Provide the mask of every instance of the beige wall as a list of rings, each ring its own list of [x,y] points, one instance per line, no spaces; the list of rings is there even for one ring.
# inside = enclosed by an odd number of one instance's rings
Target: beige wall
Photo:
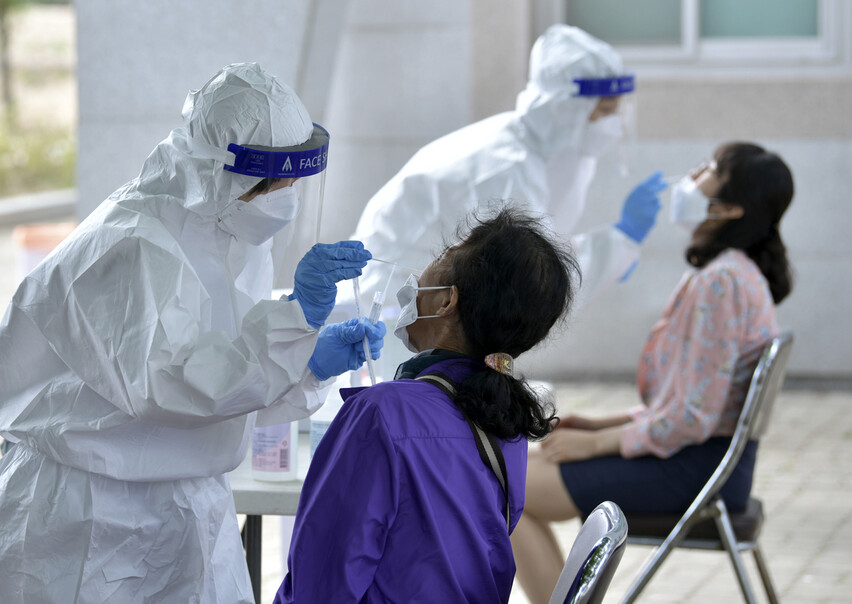
[[[766,139],[817,138],[839,140],[852,138],[852,77],[836,75],[830,79],[786,79],[752,82],[735,79],[709,81],[644,79],[640,77],[636,94],[640,112],[638,136],[643,139],[674,140],[689,138],[712,138],[716,139],[751,138]]]
[[[529,0],[471,0],[471,61],[472,65],[471,90],[471,122],[504,111],[514,108],[516,94],[526,86],[528,66],[528,54],[532,44],[532,27]]]

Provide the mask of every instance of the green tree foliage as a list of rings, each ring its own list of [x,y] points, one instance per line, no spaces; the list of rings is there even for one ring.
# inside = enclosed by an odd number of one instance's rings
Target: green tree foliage
[[[70,132],[56,128],[42,128],[11,134],[5,129],[0,129],[0,197],[72,187],[75,179],[76,143]]]
[[[2,81],[2,99],[7,121],[10,127],[14,126],[16,103],[12,86],[10,60],[9,55],[11,28],[9,22],[9,16],[12,9],[27,2],[27,0],[0,0],[0,81]]]
[[[20,60],[18,56],[10,57],[11,44],[15,38],[12,25],[17,19],[9,19],[18,11],[26,10],[26,5],[43,4],[70,4],[66,1],[34,0],[0,0],[0,94],[6,120],[0,119],[0,198],[20,194],[73,187],[75,177],[76,145],[74,128],[52,124],[50,120],[27,119],[19,112],[15,95],[16,89],[33,90],[33,86],[54,82],[57,78],[70,77],[66,68],[35,69],[23,69],[13,64],[11,59]]]

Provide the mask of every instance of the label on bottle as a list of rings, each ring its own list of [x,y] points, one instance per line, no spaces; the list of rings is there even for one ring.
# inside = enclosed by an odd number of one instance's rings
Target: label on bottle
[[[331,424],[331,420],[327,421],[317,420],[311,419],[310,440],[310,455],[312,459],[316,449],[320,441],[327,431]]]
[[[284,424],[254,429],[252,445],[252,469],[268,472],[286,472],[291,470],[290,441],[291,428],[289,424]]]

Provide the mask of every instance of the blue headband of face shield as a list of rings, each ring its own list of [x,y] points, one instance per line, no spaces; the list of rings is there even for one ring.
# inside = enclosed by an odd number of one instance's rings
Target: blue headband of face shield
[[[301,178],[320,173],[326,169],[329,138],[328,131],[315,123],[312,135],[305,143],[289,147],[244,146],[233,143],[229,144],[228,151],[235,155],[234,165],[224,165],[225,170],[245,175],[266,178]]]
[[[579,87],[578,91],[575,96],[617,96],[628,93],[633,92],[635,88],[635,79],[633,75],[624,76],[609,78],[577,78],[573,80]]]

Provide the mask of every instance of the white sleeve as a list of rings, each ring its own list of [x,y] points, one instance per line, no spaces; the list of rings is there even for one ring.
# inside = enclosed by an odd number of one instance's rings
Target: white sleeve
[[[361,241],[374,257],[416,269],[425,267],[432,259],[432,254],[442,243],[442,217],[445,209],[444,205],[454,201],[437,195],[440,183],[427,174],[407,174],[405,166],[402,171],[385,184],[368,202],[360,218],[356,229],[350,238]],[[384,288],[392,267],[383,263],[372,263],[360,282],[363,291],[373,291]],[[354,298],[351,286],[339,288],[339,300],[350,301]]]
[[[302,419],[311,415],[324,403],[335,382],[337,375],[325,381],[321,381],[308,371],[299,383],[290,390],[284,399],[283,404],[276,404],[258,411],[255,424],[259,427],[281,424]]]
[[[299,303],[285,300],[263,300],[252,308],[243,319],[240,335],[233,340],[223,331],[210,331],[210,300],[194,272],[182,259],[143,238],[126,238],[101,255],[67,285],[64,295],[46,296],[48,303],[26,309],[65,365],[93,392],[128,415],[161,425],[191,428],[275,406],[283,406],[278,415],[286,421],[308,416],[319,404],[319,384],[306,366],[317,341],[317,332],[307,324]]]
[[[615,283],[623,277],[639,259],[640,245],[614,226],[604,226],[586,233],[573,236],[571,242],[582,273],[582,283],[578,300],[575,304],[575,310],[580,308],[604,289]]]

